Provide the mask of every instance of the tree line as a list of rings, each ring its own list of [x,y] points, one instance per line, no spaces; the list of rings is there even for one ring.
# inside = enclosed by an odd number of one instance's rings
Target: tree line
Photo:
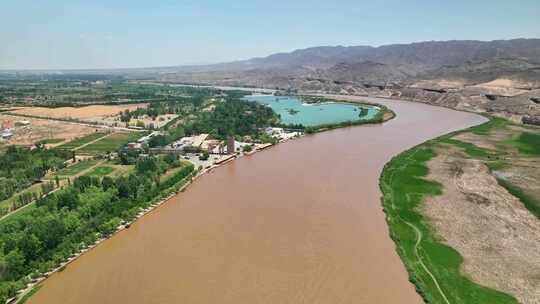
[[[65,167],[65,161],[72,157],[71,152],[53,149],[46,149],[41,145],[37,145],[37,148],[31,150],[25,147],[9,146],[6,152],[0,155],[0,200],[4,200],[9,198],[15,193],[25,189],[34,183],[41,180],[49,170],[55,171]]]
[[[182,163],[174,156],[165,157],[147,157],[137,160],[133,173],[115,178],[105,177],[82,176],[77,178],[68,186],[36,201],[36,207],[3,220],[0,224],[0,302],[15,295],[16,291],[24,287],[31,279],[39,277],[59,266],[71,256],[95,242],[98,238],[112,234],[122,222],[134,219],[141,208],[145,208],[158,198],[163,197],[178,189],[180,185],[187,182],[194,171],[194,165]],[[164,180],[162,176],[168,169],[181,167],[176,173]]]

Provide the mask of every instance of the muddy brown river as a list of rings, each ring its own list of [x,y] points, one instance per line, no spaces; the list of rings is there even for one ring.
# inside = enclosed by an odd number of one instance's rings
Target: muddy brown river
[[[330,131],[288,142],[230,163],[200,178],[185,191],[140,220],[129,229],[119,233],[44,282],[41,290],[29,300],[33,304],[182,303],[186,304],[321,303],[421,303],[390,238],[381,205],[378,181],[383,166],[391,157],[408,148],[444,133],[478,124],[486,120],[480,116],[417,103],[371,99],[388,106],[397,113],[397,118],[381,125],[360,126]]]

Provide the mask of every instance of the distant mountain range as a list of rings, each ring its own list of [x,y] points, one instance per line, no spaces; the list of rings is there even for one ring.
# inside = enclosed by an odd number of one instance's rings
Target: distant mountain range
[[[530,87],[540,86],[540,39],[515,39],[485,42],[481,41],[439,41],[389,45],[377,47],[363,46],[330,46],[316,47],[298,50],[288,53],[279,53],[265,57],[220,64],[171,68],[167,68],[165,79],[174,80],[176,74],[177,80],[226,84],[238,84],[272,86],[294,86],[303,78],[307,81],[315,79],[343,82],[369,82],[378,84],[397,83],[410,83],[422,80],[433,80],[440,79],[451,80],[467,84],[492,81],[498,78],[506,78],[525,83]]]
[[[265,57],[212,65],[173,67],[152,70],[152,79],[163,82],[275,88],[310,93],[332,93],[380,96],[413,100],[473,111],[491,111],[519,120],[525,116],[540,116],[540,39],[516,39],[491,41],[437,41],[389,45],[377,47],[363,46],[328,46],[308,48],[286,53],[279,53]]]

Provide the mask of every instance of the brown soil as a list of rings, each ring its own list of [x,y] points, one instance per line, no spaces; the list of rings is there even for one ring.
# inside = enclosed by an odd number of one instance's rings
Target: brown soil
[[[14,135],[10,140],[3,142],[8,145],[30,145],[42,140],[49,139],[61,139],[70,140],[96,131],[96,128],[77,124],[51,120],[45,119],[27,118],[5,115],[0,115],[0,121],[8,120],[14,122],[22,120],[30,121],[30,125],[26,126],[18,126],[14,128]],[[54,144],[56,145],[61,144],[61,142]]]
[[[525,93],[528,91],[523,89],[518,89],[519,86],[523,87],[523,84],[509,79],[500,78],[489,82],[479,84],[471,87],[482,89],[487,93],[498,95],[509,96],[514,96]]]
[[[37,116],[55,118],[71,118],[84,120],[97,119],[109,116],[114,116],[125,110],[135,110],[135,109],[148,106],[146,104],[131,104],[127,105],[94,105],[82,107],[64,107],[54,108],[32,107],[23,108],[12,112],[14,113]]]
[[[166,114],[164,115],[160,115],[154,120],[150,117],[145,115],[145,116],[137,118],[138,119],[131,119],[130,123],[128,124],[131,126],[136,126],[139,121],[143,123],[144,123],[145,127],[150,127],[148,126],[152,125],[156,128],[159,128],[165,125],[175,118],[179,116],[175,114]]]
[[[533,197],[540,198],[540,176],[540,158],[518,158],[516,159],[511,159],[511,166],[507,166],[494,172],[497,177],[503,179],[520,188],[527,194]]]
[[[452,138],[453,139],[473,144],[481,148],[492,150],[497,150],[497,145],[503,141],[511,139],[516,133],[509,130],[503,130],[498,130],[491,132],[489,136],[479,135],[472,133],[462,133],[457,135]]]
[[[383,121],[386,121],[391,119],[394,118],[395,114],[392,112],[387,112],[383,114]]]
[[[443,195],[429,198],[424,206],[424,212],[430,219],[438,234],[447,244],[455,249],[464,257],[463,272],[479,284],[512,294],[523,304],[540,303],[540,221],[524,207],[522,203],[499,185],[486,166],[481,161],[468,159],[455,148],[450,149],[438,149],[438,156],[428,162],[430,173],[428,178],[445,185]]]

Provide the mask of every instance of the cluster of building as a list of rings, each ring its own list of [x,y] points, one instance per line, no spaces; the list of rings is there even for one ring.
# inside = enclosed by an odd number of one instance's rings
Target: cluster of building
[[[225,140],[209,139],[209,134],[200,134],[198,135],[183,137],[172,143],[163,147],[156,147],[148,149],[150,154],[169,154],[186,155],[202,153],[203,151],[207,151],[209,155],[214,155],[212,158],[215,164],[230,160],[238,155],[255,153],[253,152],[264,149],[272,145],[271,143],[263,144],[253,143],[253,139],[249,136],[245,136],[239,140],[235,139],[232,135]],[[299,136],[301,132],[286,130],[282,128],[276,128],[270,127],[262,130],[268,135],[280,142]],[[135,143],[128,144],[128,148],[133,149],[140,149],[144,144],[148,144],[153,137],[162,135],[162,132],[155,131],[141,138]]]
[[[234,139],[233,137],[229,137],[225,142],[213,139],[208,139],[209,134],[201,134],[199,135],[191,136],[182,138],[165,147],[150,148],[150,153],[153,154],[164,153],[183,154],[193,152],[200,152],[205,149],[210,154],[233,154],[237,151],[237,147],[241,147]]]
[[[194,148],[202,148],[203,143],[205,142],[209,135],[210,134],[202,134],[188,137],[184,137],[175,142],[171,144],[171,147],[177,150],[188,150]]]
[[[154,131],[149,134],[138,139],[137,142],[137,143],[142,144],[147,144],[153,137],[157,136],[162,135],[162,132],[156,131]]]
[[[287,131],[283,128],[269,127],[265,129],[265,133],[270,136],[275,138],[279,141],[285,141],[301,135],[301,132],[295,131]]]

